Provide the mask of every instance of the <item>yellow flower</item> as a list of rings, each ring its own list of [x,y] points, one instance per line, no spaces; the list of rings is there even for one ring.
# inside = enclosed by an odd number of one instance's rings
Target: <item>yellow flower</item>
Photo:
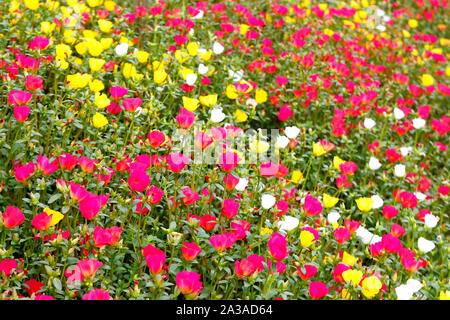
[[[186,48],[188,51],[189,55],[194,56],[196,56],[199,48],[199,44],[195,42],[189,42],[186,47]]]
[[[370,211],[374,202],[374,200],[370,198],[364,197],[363,197],[355,200],[360,211],[366,212]]]
[[[113,11],[115,7],[117,4],[113,1],[105,1],[104,5],[106,10],[109,11]]]
[[[68,85],[74,89],[80,88],[84,88],[90,82],[92,78],[91,75],[87,74],[84,74],[78,73],[76,74],[67,76]]]
[[[422,77],[422,84],[425,86],[430,86],[434,84],[434,79],[431,75],[427,74],[424,74]]]
[[[103,115],[101,113],[97,112],[93,117],[93,124],[95,128],[100,128],[106,125],[108,122],[107,118]]]
[[[125,63],[122,70],[122,74],[123,74],[125,78],[129,78],[135,76],[137,74],[136,69],[133,65],[129,63]]]
[[[100,43],[103,49],[104,50],[108,49],[112,44],[113,43],[113,39],[111,38],[101,38],[100,41]]]
[[[350,269],[345,271],[342,274],[343,279],[348,283],[352,284],[354,286],[358,286],[362,278],[363,274],[361,271],[357,270]]]
[[[263,227],[260,231],[260,235],[263,236],[269,234],[269,235],[273,233],[273,230],[269,228],[265,227]]]
[[[111,101],[109,99],[106,94],[100,94],[96,92],[95,96],[95,100],[94,104],[99,108],[104,108],[110,105]]]
[[[314,234],[309,231],[306,230],[302,230],[300,234],[300,242],[303,247],[309,247],[316,241],[315,238]]]
[[[234,112],[234,116],[236,117],[236,121],[239,122],[244,122],[248,119],[248,115],[243,111],[240,109],[239,109]]]
[[[348,289],[344,288],[342,290],[342,297],[345,299],[349,300],[353,300],[352,296],[350,294]]]
[[[86,41],[82,41],[84,42],[81,42],[76,45],[75,46],[75,50],[76,50],[78,54],[83,55],[85,54],[88,48],[88,43]]]
[[[356,263],[358,259],[355,257],[346,252],[343,253],[342,262],[352,267]]]
[[[147,63],[148,59],[150,55],[148,52],[144,51],[138,51],[135,55],[137,59],[140,63]]]
[[[313,142],[313,152],[314,156],[320,156],[326,154],[327,152],[323,146],[321,144]]]
[[[249,26],[245,24],[241,24],[240,27],[240,29],[239,30],[242,35],[245,35],[246,34],[250,27]]]
[[[56,57],[59,58],[64,59],[71,56],[72,52],[71,47],[65,44],[57,44],[55,48]]]
[[[214,106],[217,102],[217,94],[213,94],[213,95],[200,96],[199,99],[200,103],[205,106],[210,107]]]
[[[50,226],[54,226],[55,225],[64,218],[64,215],[61,213],[57,211],[52,210],[48,207],[47,206],[44,210],[44,211],[49,217],[50,215],[52,216]]]
[[[158,84],[163,84],[165,82],[168,75],[167,74],[164,70],[157,70],[155,71],[154,72],[154,82]]]
[[[331,196],[327,195],[329,194],[324,194],[323,197],[323,203],[326,208],[330,208],[336,205],[336,204],[339,200],[339,198]]]
[[[268,94],[267,93],[264,89],[260,88],[255,91],[255,99],[259,105],[267,101]]]
[[[190,59],[190,56],[186,51],[176,50],[174,56],[175,56],[175,60],[176,58],[180,64],[185,62],[186,61]]]
[[[89,54],[95,57],[100,55],[103,51],[103,50],[102,46],[100,42],[95,40],[92,40],[88,42],[88,46]]]
[[[340,165],[346,162],[347,161],[343,160],[338,156],[334,156],[333,161],[333,165],[334,169],[339,170],[337,171],[341,171],[340,169]]]
[[[304,179],[303,175],[301,171],[297,171],[297,170],[292,172],[292,177],[290,181],[294,183],[298,183],[298,182],[303,180]]]
[[[194,111],[198,108],[199,104],[199,100],[194,98],[191,98],[183,96],[182,98],[183,102],[183,107],[189,111]]]
[[[238,93],[234,85],[230,84],[231,85],[227,85],[226,90],[226,96],[230,99],[236,99],[238,97]]]
[[[37,10],[39,6],[40,5],[39,0],[25,0],[24,3],[27,8],[33,11]]]
[[[410,19],[408,22],[409,27],[411,28],[415,28],[419,25],[418,24],[417,20],[413,19]]]
[[[103,1],[104,0],[87,0],[88,5],[92,8],[95,7],[102,5]]]
[[[99,27],[102,32],[106,33],[110,33],[112,31],[113,23],[110,21],[103,19],[99,19],[98,22]]]
[[[324,34],[331,37],[332,35],[333,37],[334,32],[333,30],[326,28],[324,30]]]
[[[440,291],[440,298],[438,299],[443,300],[450,300],[450,291],[448,290],[447,289],[444,293],[444,291]]]
[[[210,59],[212,55],[212,51],[208,51],[204,52],[200,50],[198,50],[197,54],[200,56],[201,60],[205,62],[210,60]],[[210,74],[211,70],[208,74],[210,75],[211,73]],[[215,68],[211,69],[214,70],[214,69]]]
[[[20,8],[20,3],[18,1],[14,0],[13,1],[12,0],[9,8],[8,11],[10,13],[14,12]]]
[[[102,91],[104,89],[104,85],[103,82],[97,79],[94,80],[89,82],[89,86],[91,90],[91,91],[96,92]]]
[[[101,69],[106,62],[105,60],[101,59],[93,58],[89,58],[89,65],[92,72],[95,72]]]
[[[70,29],[66,29],[65,31],[64,29],[64,42],[71,44],[73,44],[76,40],[75,35],[75,31]]]
[[[261,154],[267,151],[270,146],[267,142],[259,140],[256,140],[256,137],[251,143],[250,147],[250,151],[254,153],[258,153]]]
[[[372,276],[365,278],[362,283],[362,288],[363,288],[362,292],[365,296],[369,298],[373,297],[377,294],[378,294],[381,288],[382,288],[382,284],[380,280],[375,276]]]
[[[46,21],[42,21],[40,27],[42,32],[45,33],[51,33],[53,31],[56,26],[56,24],[55,23],[51,23]]]

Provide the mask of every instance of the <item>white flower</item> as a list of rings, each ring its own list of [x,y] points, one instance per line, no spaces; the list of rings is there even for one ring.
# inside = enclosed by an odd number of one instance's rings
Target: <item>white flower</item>
[[[215,41],[217,42],[214,42],[213,47],[213,52],[218,55],[219,54],[220,54],[224,51],[225,47],[219,42]]]
[[[333,210],[334,211],[330,211],[327,217],[329,223],[335,223],[339,220],[340,216],[340,215],[337,211]]]
[[[401,147],[400,149],[400,153],[401,153],[403,157],[405,157],[414,149],[411,147]]]
[[[197,79],[197,75],[192,73],[190,73],[186,75],[186,83],[190,86],[194,85]]]
[[[424,119],[420,118],[417,118],[412,120],[413,126],[415,129],[419,129],[424,127],[426,125],[426,121]]]
[[[369,118],[366,118],[363,123],[365,128],[369,130],[373,128],[376,124],[376,123],[373,119]]]
[[[376,29],[382,32],[384,32],[386,29],[387,28],[383,25],[378,25],[377,24]]]
[[[384,16],[385,15],[385,11],[381,10],[382,9],[377,9],[376,11],[376,15],[380,17]]]
[[[406,285],[403,284],[396,288],[395,289],[396,294],[398,298],[398,300],[410,300],[412,297],[413,293],[410,287]]]
[[[431,251],[435,248],[435,244],[433,242],[422,237],[421,236],[418,240],[418,246],[419,250],[425,253],[427,253]]]
[[[394,175],[398,177],[401,177],[405,176],[406,172],[405,169],[406,168],[405,165],[401,164],[397,164],[396,166],[395,164],[394,171]]]
[[[371,198],[374,202],[372,206],[372,208],[376,209],[382,207],[384,202],[383,203],[383,199],[378,195],[373,195]]]
[[[273,207],[275,205],[276,199],[273,195],[269,194],[263,194],[261,198],[261,203],[263,208],[265,209],[269,209]]]
[[[198,69],[198,73],[203,75],[207,73],[209,69],[208,67],[203,64],[199,64]]]
[[[279,230],[283,232],[290,231],[296,228],[299,224],[299,219],[296,218],[291,216],[285,216],[283,222],[282,220],[279,224]]]
[[[138,107],[135,112],[135,116],[137,116],[141,114],[143,110],[141,107]]]
[[[403,119],[405,115],[403,111],[400,109],[396,107],[395,109],[394,107],[394,117],[398,120],[402,119],[402,117]]]
[[[383,16],[383,21],[386,22],[390,21],[390,17],[386,15]]]
[[[372,239],[374,235],[369,231],[363,227],[361,225],[355,232],[358,237],[362,239],[361,240],[364,244],[368,244]]]
[[[247,106],[252,107],[256,107],[258,103],[257,102],[255,99],[249,98],[248,100],[247,98],[246,104]]]
[[[416,192],[414,193],[418,200],[421,201],[425,200],[426,199],[426,195],[421,192]]]
[[[199,48],[197,51],[198,54],[205,55],[207,52],[207,50],[203,48]]]
[[[119,56],[119,57],[124,55],[127,54],[127,53],[129,46],[127,43],[120,43],[120,44],[116,46],[115,51],[116,55]]]
[[[215,123],[218,123],[224,120],[225,116],[225,115],[222,111],[222,109],[214,108],[211,112],[211,121]]]
[[[248,179],[242,178],[240,178],[238,183],[235,187],[236,190],[240,191],[244,191],[248,184]]]
[[[285,128],[285,133],[287,137],[291,139],[295,139],[299,134],[300,133],[300,129],[299,128],[294,126],[290,126]]]
[[[413,294],[419,291],[423,286],[421,282],[415,279],[409,279],[406,284],[409,287]]]
[[[382,237],[381,237],[377,235],[373,234],[371,240],[370,238],[369,244],[374,244],[382,241]]]
[[[372,170],[376,170],[380,168],[382,164],[380,162],[377,158],[372,156],[369,161],[369,165],[368,163],[370,169]]]
[[[240,70],[235,72],[236,71],[228,70],[229,76],[233,78],[233,81],[237,82],[241,81],[244,74],[244,71]]]
[[[290,140],[285,136],[278,136],[276,141],[276,145],[280,148],[284,148],[288,145]]]
[[[437,224],[439,220],[439,217],[434,216],[433,214],[429,213],[430,214],[426,214],[424,219],[425,223],[425,225],[429,228],[434,228]]]

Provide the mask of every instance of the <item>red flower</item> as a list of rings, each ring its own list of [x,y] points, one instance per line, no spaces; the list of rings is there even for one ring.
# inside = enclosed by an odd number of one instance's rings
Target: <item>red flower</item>
[[[16,208],[12,206],[8,206],[5,213],[2,213],[3,223],[4,225],[7,229],[11,229],[23,223],[25,219],[25,217],[20,209]]]
[[[153,130],[153,131],[149,133],[147,137],[149,141],[151,146],[154,148],[156,148],[162,145],[164,142],[166,138],[164,134],[164,133],[161,132],[157,130]]]
[[[37,90],[38,89],[43,89],[43,81],[41,78],[33,76],[34,75],[27,75],[26,77],[25,86],[28,90],[33,91]]]
[[[371,253],[373,257],[378,257],[383,255],[384,251],[384,249],[382,241],[379,241],[379,242],[372,244],[370,244],[369,248]]]
[[[390,234],[386,234],[382,236],[382,244],[385,251],[391,253],[395,253],[399,251],[402,247],[400,240],[396,237]]]
[[[310,284],[309,289],[309,295],[314,299],[319,299],[327,295],[329,291],[329,289],[324,283],[320,282],[316,282],[312,281]]]
[[[41,231],[45,231],[46,230],[50,227],[52,216],[53,215],[48,215],[48,214],[44,212],[34,217],[31,223],[32,226]]]
[[[228,190],[233,190],[237,184],[238,184],[240,179],[233,176],[234,175],[228,174],[226,176],[225,174],[223,181],[225,184],[225,188]]]
[[[301,269],[301,267],[297,267],[297,270],[299,275],[303,280],[307,280],[311,278],[316,275],[318,271],[316,267],[312,265],[304,265]],[[302,268],[306,271],[304,273],[302,270]]]
[[[143,101],[139,98],[124,98],[122,102],[123,106],[127,111],[132,112],[136,111],[137,108],[141,105]]]
[[[94,172],[96,160],[88,158],[84,156],[81,156],[78,161],[78,165],[79,165],[83,172],[90,173]]]
[[[25,286],[25,290],[26,290],[29,296],[30,296],[35,293],[37,293],[37,294],[35,295],[39,295],[38,291],[45,285],[35,279],[31,279],[25,282],[24,281]]]
[[[197,132],[195,138],[195,146],[199,149],[203,150],[213,143],[213,138],[203,132]]]
[[[201,252],[202,251],[200,247],[194,242],[192,243],[184,242],[181,249],[183,256],[185,260],[190,261],[196,258]]]
[[[59,161],[61,165],[61,168],[71,171],[73,170],[78,163],[78,159],[77,157],[66,153],[62,153],[60,157],[59,156]]]
[[[343,276],[342,278],[342,273],[347,270],[351,269],[351,267],[346,264],[342,263],[339,263],[335,268],[333,271],[333,277],[336,282],[340,283],[344,281]]]
[[[17,269],[18,265],[17,261],[14,259],[7,259],[0,261],[0,275],[4,274],[6,276],[10,276],[12,273],[13,269]]]
[[[155,186],[152,186],[147,189],[147,194],[149,201],[149,203],[154,204],[156,204],[160,202],[164,193],[161,189]]]
[[[394,223],[391,226],[391,234],[396,237],[399,237],[406,233],[406,231],[401,225]]]
[[[360,227],[361,223],[360,221],[345,219],[344,222],[347,229],[351,232],[356,232],[356,230]]]
[[[199,194],[188,187],[181,190],[183,191],[184,196],[182,199],[184,204],[186,205],[190,205],[194,203],[200,198]]]
[[[201,217],[200,227],[201,227],[207,231],[210,231],[215,227],[217,218],[209,214],[207,214]]]

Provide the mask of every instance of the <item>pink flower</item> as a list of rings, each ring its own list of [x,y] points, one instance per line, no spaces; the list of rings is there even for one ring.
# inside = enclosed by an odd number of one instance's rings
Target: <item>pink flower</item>
[[[128,181],[128,184],[132,190],[140,192],[143,191],[149,186],[150,182],[150,178],[146,173],[144,170],[133,170],[130,174]]]
[[[179,115],[175,118],[178,123],[180,126],[182,128],[186,130],[190,129],[190,128],[194,122],[195,118],[195,116],[193,113],[182,107],[181,109],[180,107]]]
[[[122,102],[123,106],[127,111],[132,112],[136,111],[137,108],[142,104],[142,100],[139,98],[124,98]]]
[[[5,213],[2,213],[3,223],[4,225],[7,229],[11,229],[23,223],[25,219],[25,217],[20,209],[16,208],[12,206],[8,206]]]
[[[278,114],[278,119],[281,121],[285,121],[289,119],[289,118],[293,116],[293,112],[292,111],[289,107],[285,106],[282,106]]]
[[[94,289],[83,295],[82,300],[110,300],[110,295],[106,290],[102,289]]]
[[[81,156],[78,161],[78,165],[79,165],[83,172],[90,173],[94,172],[96,160],[88,158],[84,156]]]
[[[297,270],[299,275],[303,280],[307,280],[311,278],[316,275],[318,271],[316,267],[312,265],[305,265],[301,268],[302,267],[297,267]],[[303,268],[305,271],[304,273],[302,270]]]
[[[49,45],[49,41],[50,42],[48,38],[40,36],[35,36],[29,43],[29,49],[34,50],[34,49],[43,50]]]
[[[93,259],[82,259],[84,260],[79,260],[77,266],[80,272],[84,279],[89,279],[94,278],[98,270],[103,264],[103,263],[97,260]]]
[[[154,204],[156,204],[160,202],[164,193],[161,189],[155,186],[152,186],[147,189],[147,194],[149,201],[149,203]]]
[[[183,191],[184,196],[182,199],[184,204],[186,205],[190,205],[194,203],[200,198],[199,194],[188,187],[181,190]]]
[[[239,208],[240,204],[232,199],[225,199],[222,204],[222,210],[221,212],[223,216],[230,219],[237,215],[238,213]]]
[[[0,275],[4,274],[6,276],[10,276],[12,273],[13,269],[17,269],[18,265],[17,261],[14,259],[7,259],[0,261]]]
[[[97,247],[102,247],[107,245],[111,246],[115,244],[119,241],[122,232],[122,228],[116,226],[109,228],[104,229],[98,226],[94,229],[93,235],[94,241],[94,245]]]
[[[43,89],[43,81],[40,77],[36,77],[32,75],[27,75],[26,77],[25,86],[28,90],[33,91],[34,91],[38,89]]]
[[[92,194],[88,193],[88,195],[79,203],[79,207],[82,215],[85,219],[90,220],[92,220],[99,212],[102,207],[102,200],[99,196]]]
[[[26,121],[30,112],[30,107],[24,106],[17,106],[13,108],[14,116],[17,122],[21,123]]]
[[[314,216],[321,213],[323,208],[319,200],[309,195],[307,197],[306,195],[304,206],[306,215],[310,216]]]
[[[233,176],[234,175],[228,174],[224,176],[223,181],[225,184],[225,188],[228,190],[233,190],[237,184],[238,184],[240,179]]]
[[[33,163],[27,163],[29,164],[25,165],[14,168],[14,175],[15,177],[18,181],[23,183],[27,181],[29,178],[34,172],[35,168],[35,164]]]
[[[33,218],[32,222],[31,223],[32,226],[41,231],[47,230],[50,226],[52,217],[52,215],[46,215],[48,214],[44,212],[40,214],[39,214]]]
[[[156,274],[160,273],[163,269],[164,263],[166,257],[165,253],[161,250],[149,244],[143,250],[143,254],[146,260],[147,265],[152,273]]]
[[[156,148],[162,145],[164,142],[166,138],[164,134],[164,133],[161,132],[157,130],[154,130],[147,135],[149,136],[147,136],[151,146],[154,148]]]
[[[23,106],[28,104],[32,97],[32,94],[26,91],[15,90],[8,93],[8,103],[12,105]]]
[[[223,171],[227,172],[231,172],[238,164],[242,159],[239,157],[237,153],[233,152],[225,152],[224,154],[223,152],[219,159],[219,163],[222,168]]]
[[[196,258],[201,252],[202,251],[200,247],[194,242],[190,243],[186,242],[184,242],[181,249],[183,256],[185,260],[190,261]]]
[[[117,100],[121,98],[127,94],[128,93],[128,89],[125,88],[120,86],[115,86],[110,88],[110,93],[113,98],[113,99]]]
[[[201,275],[195,272],[185,271],[181,271],[176,276],[176,284],[178,289],[185,295],[189,295],[195,299],[203,289],[202,283],[200,280]]]
[[[280,234],[276,232],[274,233],[273,233],[269,241],[268,240],[268,245],[270,253],[275,260],[282,260],[290,253],[287,250],[287,241],[285,237]]]
[[[329,289],[324,283],[320,282],[316,282],[312,281],[310,284],[309,289],[309,295],[314,299],[319,299],[327,295],[329,291]]]
[[[335,229],[334,234],[335,237],[337,242],[342,244],[343,243],[344,243],[350,238],[351,234],[351,232],[347,229],[344,227],[339,228]]]
[[[199,149],[203,150],[213,143],[213,138],[203,132],[197,132],[195,138],[195,146]]]
[[[237,240],[234,234],[232,233],[226,232],[228,233],[224,233],[216,235],[210,237],[209,240],[211,244],[218,252],[222,252],[226,249],[233,247],[232,246],[236,241]]]
[[[73,170],[78,163],[78,157],[66,153],[62,153],[59,158],[59,161],[61,165],[61,168],[71,171]]]
[[[398,215],[398,211],[395,207],[390,205],[385,205],[387,206],[384,206],[382,214],[386,219],[390,219]]]
[[[254,263],[247,259],[243,259],[240,261],[236,260],[235,263],[235,272],[238,277],[242,279],[247,277],[253,274],[256,270],[256,266]]]
[[[395,253],[402,249],[402,246],[400,240],[396,237],[390,234],[386,234],[382,236],[382,244],[385,251],[391,253]]]
[[[42,171],[44,175],[48,175],[58,170],[59,164],[58,160],[56,159],[50,163],[48,158],[46,156],[42,156],[38,155],[37,158],[37,168]]]
[[[168,166],[169,164],[169,170],[170,170],[176,173],[180,172],[184,168],[187,163],[189,163],[189,158],[182,154],[178,153],[173,153],[168,156],[167,161]]]

